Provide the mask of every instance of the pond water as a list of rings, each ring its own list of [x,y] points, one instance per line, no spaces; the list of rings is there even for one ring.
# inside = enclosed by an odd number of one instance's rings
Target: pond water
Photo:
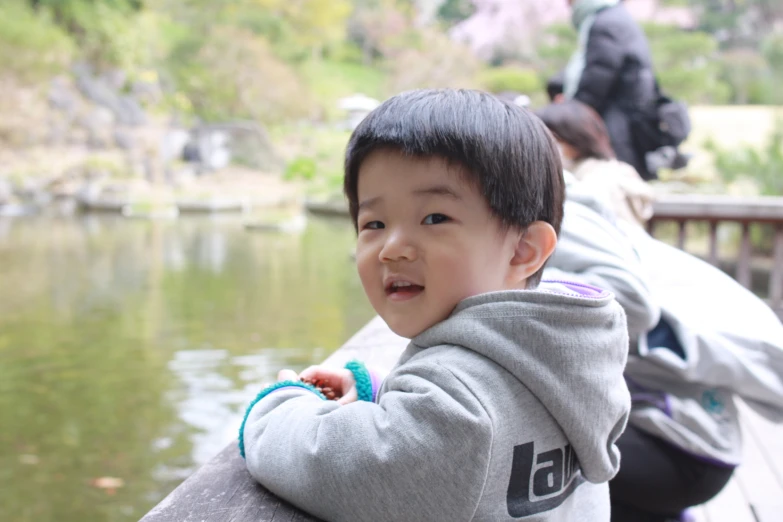
[[[354,244],[354,231],[345,220],[312,220],[300,236],[245,231],[238,218],[186,218],[169,222],[134,221],[112,216],[87,215],[68,218],[48,217],[0,220],[0,520],[17,522],[136,521],[194,470],[235,438],[244,407],[281,367],[300,369],[324,359],[373,316],[349,256]]]

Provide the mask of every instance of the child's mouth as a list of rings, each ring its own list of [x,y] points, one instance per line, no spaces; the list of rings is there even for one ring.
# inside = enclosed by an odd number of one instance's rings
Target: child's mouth
[[[418,285],[413,283],[401,281],[397,281],[388,285],[385,290],[388,297],[394,300],[406,300],[417,296],[424,291],[424,286]]]

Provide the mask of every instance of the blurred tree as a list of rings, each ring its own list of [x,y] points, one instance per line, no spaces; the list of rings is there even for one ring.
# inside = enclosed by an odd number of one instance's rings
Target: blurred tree
[[[482,87],[490,92],[499,93],[506,91],[510,91],[522,93],[530,95],[542,91],[542,86],[541,79],[535,70],[513,66],[506,66],[502,67],[490,68],[480,72],[478,79]]]
[[[277,27],[277,36],[285,35],[285,44],[305,51],[312,56],[319,58],[325,49],[345,39],[346,35],[346,23],[352,11],[352,5],[350,0],[331,0],[327,2],[320,0],[249,0],[252,5],[262,9],[266,16],[277,20],[288,27]],[[276,44],[275,39],[273,35],[266,35]]]
[[[177,83],[190,99],[197,114],[209,120],[232,118],[250,118],[266,123],[275,123],[285,120],[300,118],[308,115],[309,98],[300,81],[290,66],[275,56],[269,45],[263,38],[248,31],[229,26],[218,26],[213,29],[199,48],[195,57],[175,69]]]
[[[731,90],[730,102],[738,104],[759,103],[764,103],[770,98],[772,93],[766,91],[769,80],[769,68],[764,56],[757,52],[749,49],[733,49],[722,52],[721,61],[721,77]]]
[[[762,195],[779,196],[783,193],[783,178],[780,174],[783,169],[783,121],[778,121],[772,134],[762,149],[746,146],[740,148],[727,150],[719,148],[713,143],[707,144],[709,150],[715,154],[716,167],[725,181],[729,182],[739,179],[749,179],[757,185]]]
[[[414,88],[470,88],[477,86],[476,76],[481,66],[480,62],[468,47],[459,45],[449,40],[447,36],[431,28],[414,33],[417,38],[386,62],[390,75],[390,89],[391,94]]]
[[[348,23],[348,37],[362,49],[363,60],[366,65],[381,59],[392,57],[396,51],[405,46],[406,38],[411,34],[412,24],[410,7],[395,0],[371,0],[356,7]]]
[[[781,74],[783,74],[783,32],[769,35],[762,44],[762,51],[771,68]]]
[[[448,26],[453,25],[466,19],[475,13],[476,9],[474,2],[471,0],[446,0],[440,7],[438,11],[438,18]]]
[[[9,75],[24,83],[33,83],[57,73],[65,67],[73,56],[75,51],[74,43],[67,33],[53,21],[48,11],[37,14],[21,0],[5,0],[0,7],[0,61],[2,68],[0,75]]]
[[[543,81],[544,81],[564,68],[577,46],[577,35],[571,24],[553,24],[544,31],[537,49],[535,66],[539,71]]]
[[[755,47],[767,36],[774,31],[776,26],[783,20],[783,3],[778,0],[687,0],[690,5],[701,12],[700,21],[701,29],[715,35],[721,43],[722,47],[726,48],[751,45]]]
[[[692,103],[726,103],[730,94],[729,86],[720,79],[720,63],[715,60],[718,53],[716,40],[708,33],[697,31],[689,32],[674,26],[654,24],[645,24],[644,28],[650,42],[654,66],[663,89],[674,96]]]

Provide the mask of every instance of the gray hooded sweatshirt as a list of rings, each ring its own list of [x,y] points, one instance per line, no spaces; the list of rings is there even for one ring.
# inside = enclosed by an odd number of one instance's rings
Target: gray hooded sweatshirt
[[[414,338],[380,388],[375,402],[355,402],[341,407],[302,388],[281,388],[263,398],[250,410],[243,433],[247,465],[251,475],[272,492],[316,516],[329,521],[505,521],[523,518],[527,521],[609,521],[608,481],[619,469],[619,453],[614,443],[625,427],[631,401],[622,376],[627,354],[626,315],[610,293],[586,286],[543,282],[538,290],[494,292],[463,300],[448,318]]]

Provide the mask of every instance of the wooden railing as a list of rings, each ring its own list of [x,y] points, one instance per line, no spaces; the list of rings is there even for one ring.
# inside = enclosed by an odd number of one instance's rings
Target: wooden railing
[[[677,246],[681,249],[685,248],[688,222],[707,222],[709,229],[709,246],[705,259],[712,264],[720,267],[722,259],[719,252],[718,227],[723,223],[738,223],[741,228],[740,247],[733,276],[741,284],[751,290],[753,259],[751,244],[751,226],[759,224],[773,225],[774,234],[772,260],[762,269],[769,272],[767,302],[783,320],[783,197],[770,197],[740,198],[728,196],[696,195],[687,195],[669,195],[660,198],[655,204],[653,217],[648,224],[648,231],[655,236],[656,224],[666,221],[674,221],[678,224]]]
[[[237,443],[233,442],[179,486],[142,518],[140,522],[311,522],[318,522],[314,518],[277,497],[257,483],[250,475],[239,453]],[[409,341],[393,334],[380,318],[376,317],[358,332],[344,345],[327,359],[326,363],[340,367],[352,359],[361,359],[365,363],[381,370],[390,370]]]

